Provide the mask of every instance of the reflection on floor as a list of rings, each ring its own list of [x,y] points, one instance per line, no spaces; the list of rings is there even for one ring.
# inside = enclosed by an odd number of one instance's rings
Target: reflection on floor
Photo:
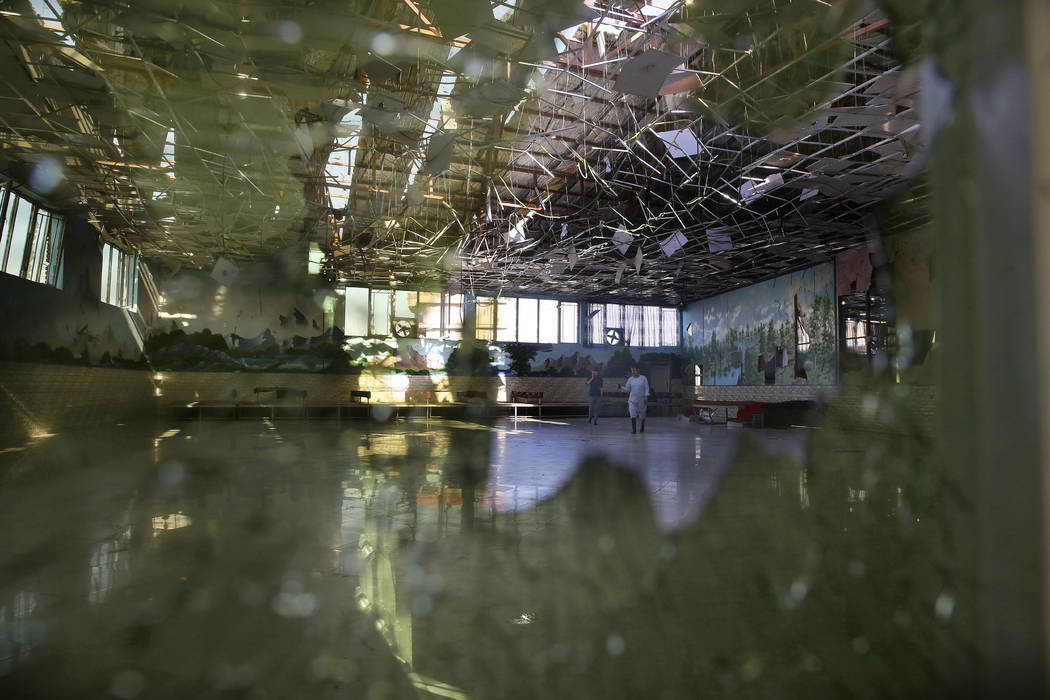
[[[7,697],[203,697],[227,693],[261,698],[312,697],[684,697],[775,693],[787,697],[860,688],[910,691],[935,687],[937,677],[918,662],[898,664],[930,640],[915,636],[933,612],[918,609],[929,595],[899,569],[924,555],[916,517],[903,496],[910,485],[872,478],[852,449],[825,439],[825,453],[846,454],[857,469],[828,469],[813,486],[806,445],[813,432],[734,429],[651,418],[644,434],[631,435],[624,419],[589,426],[583,420],[405,421],[383,425],[280,422],[183,424],[148,436],[126,427],[107,434],[58,436],[1,457],[0,524],[0,693]]]

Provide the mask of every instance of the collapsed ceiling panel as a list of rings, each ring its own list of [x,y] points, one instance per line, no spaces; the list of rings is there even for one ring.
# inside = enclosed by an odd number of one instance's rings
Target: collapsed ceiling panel
[[[425,288],[450,284],[477,290],[603,296],[675,302],[704,296],[809,263],[865,239],[864,218],[879,201],[902,187],[918,144],[915,86],[892,57],[888,22],[861,2],[627,2],[524,0],[379,0],[370,3],[201,0],[178,3],[102,0],[14,0],[0,14],[0,48],[10,69],[0,76],[0,176],[22,184],[44,163],[61,174],[41,196],[84,213],[108,239],[171,267],[230,265],[240,260],[306,251],[312,242],[323,254],[322,271],[332,281]]]

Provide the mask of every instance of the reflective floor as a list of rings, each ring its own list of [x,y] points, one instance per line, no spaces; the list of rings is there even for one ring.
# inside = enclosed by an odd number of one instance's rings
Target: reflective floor
[[[895,451],[892,440],[875,437],[859,448],[836,432],[738,429],[650,418],[645,434],[631,435],[627,419],[603,419],[597,427],[578,419],[362,423],[244,422],[182,423],[146,433],[140,427],[52,437],[0,456],[0,695],[7,697],[386,697],[558,698],[851,695],[896,696],[939,689],[932,630],[947,603],[934,575],[925,532],[908,496],[913,488],[890,469],[873,471]],[[814,478],[814,450],[828,459]]]

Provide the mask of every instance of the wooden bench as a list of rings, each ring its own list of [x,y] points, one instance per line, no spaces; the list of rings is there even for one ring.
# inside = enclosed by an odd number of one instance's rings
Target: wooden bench
[[[352,403],[362,403],[361,399],[364,399],[363,403],[369,403],[373,392],[364,390],[352,390],[350,393]]]
[[[534,406],[538,407],[538,416],[542,418],[543,392],[529,391],[512,391],[510,395],[510,399],[507,405],[512,406],[514,410],[514,418],[518,419],[518,408]]]

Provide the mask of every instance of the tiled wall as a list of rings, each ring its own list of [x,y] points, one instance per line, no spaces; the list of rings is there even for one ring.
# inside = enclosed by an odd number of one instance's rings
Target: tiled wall
[[[9,446],[24,443],[28,438],[69,430],[155,419],[157,415],[152,381],[147,371],[110,369],[82,366],[0,362],[0,445]]]
[[[351,402],[351,390],[372,391],[372,402],[420,402],[447,403],[455,400],[455,393],[466,391],[484,391],[495,398],[499,379],[487,377],[414,376],[399,374],[371,374],[349,375],[310,373],[166,372],[159,375],[163,403],[167,405],[187,404],[193,402],[256,402],[255,388],[277,387],[306,391],[306,402],[313,404],[343,404]],[[261,395],[264,402],[273,400],[273,394]]]
[[[737,386],[706,386],[696,387],[696,398],[711,401],[746,401],[769,402],[802,401],[820,401],[830,392],[834,392],[836,387],[816,387],[803,385]]]
[[[588,389],[585,378],[521,377],[508,377],[505,379],[507,386],[507,399],[513,391],[536,392],[543,392],[543,403],[587,403]],[[603,389],[608,392],[617,390],[617,385],[623,382],[627,378],[606,378]],[[671,393],[682,393],[681,381],[676,379],[671,382]]]
[[[842,386],[834,395],[834,406],[846,414],[858,417],[873,429],[881,429],[889,426],[914,424],[930,433],[936,431],[936,418],[938,410],[938,387],[926,385],[906,384],[897,385],[892,391],[868,389],[859,384],[851,383]]]
[[[897,384],[898,397],[896,401],[888,402],[883,397],[886,391],[877,392],[857,383],[848,383],[838,387],[772,386],[757,387],[737,386],[699,386],[696,391],[697,398],[712,401],[751,401],[775,403],[793,401],[827,402],[843,413],[860,417],[873,429],[884,428],[902,420],[902,415],[890,415],[886,413],[887,406],[903,407],[907,412],[904,422],[915,421],[928,430],[934,430],[938,401],[936,386]]]
[[[316,404],[350,403],[350,392],[356,390],[372,391],[372,402],[391,402],[422,401],[429,391],[431,402],[444,403],[456,400],[455,394],[464,391],[486,391],[491,400],[508,401],[513,391],[542,392],[544,403],[587,402],[587,386],[583,378],[509,377],[414,376],[395,374],[330,375],[321,374],[189,372],[160,373],[160,383],[163,403],[169,405],[187,404],[193,402],[255,402],[255,387],[280,387],[307,391],[306,402]],[[672,380],[672,391],[682,392],[680,380]],[[606,390],[615,390],[614,380],[607,380]],[[272,395],[265,395],[263,401],[272,401]]]
[[[142,352],[123,309],[100,302],[101,257],[98,233],[88,224],[72,216],[67,218],[67,226],[64,238],[64,277],[62,290],[0,272],[0,355],[8,359],[31,362],[48,362],[47,355],[37,344],[44,343],[52,350],[63,349],[79,359],[85,353],[96,365],[104,354],[136,361]],[[149,313],[148,295],[140,294],[140,308],[143,313]]]

